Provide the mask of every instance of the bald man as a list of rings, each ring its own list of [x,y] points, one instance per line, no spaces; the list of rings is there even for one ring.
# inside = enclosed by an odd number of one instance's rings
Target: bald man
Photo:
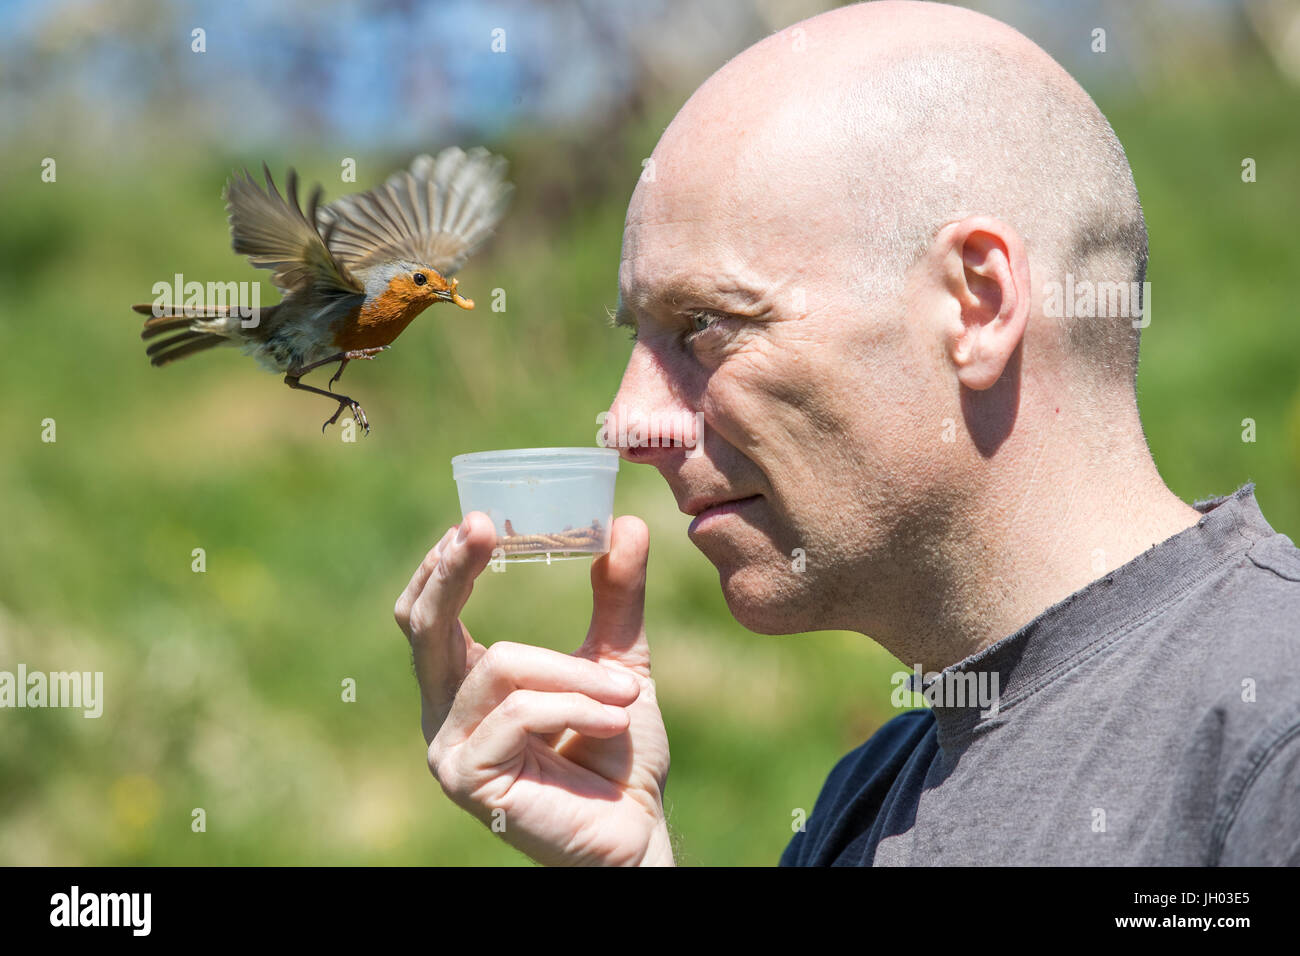
[[[746,627],[767,635],[842,628],[868,635],[910,668],[931,707],[903,711],[831,770],[805,826],[787,846],[783,865],[1300,863],[1300,552],[1264,520],[1250,487],[1189,507],[1163,484],[1145,444],[1134,395],[1147,249],[1139,199],[1121,145],[1088,95],[1044,52],[1011,28],[971,11],[939,5],[881,2],[836,9],[762,41],[723,66],[685,104],[654,150],[655,175],[638,183],[626,218],[617,320],[637,337],[608,423],[703,418],[699,447],[624,447],[625,459],[657,467],[691,521],[688,536],[716,567],[730,611]],[[672,864],[662,800],[670,758],[642,619],[649,532],[634,516],[615,522],[611,552],[593,562],[594,615],[584,644],[571,656],[500,639],[485,649],[457,619],[496,542],[491,520],[474,511],[430,552],[396,605],[396,617],[414,649],[430,768],[449,796],[538,862],[561,864]]]

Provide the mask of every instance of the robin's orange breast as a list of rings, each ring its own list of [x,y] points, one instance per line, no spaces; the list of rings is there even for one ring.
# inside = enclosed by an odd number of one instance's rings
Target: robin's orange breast
[[[350,351],[390,345],[401,333],[430,304],[425,302],[404,302],[386,294],[366,302],[358,311],[339,326],[334,335],[333,345],[341,351]]]

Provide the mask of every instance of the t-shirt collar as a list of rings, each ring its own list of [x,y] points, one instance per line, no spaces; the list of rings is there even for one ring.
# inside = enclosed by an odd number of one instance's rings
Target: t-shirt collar
[[[1254,483],[1248,483],[1232,494],[1196,502],[1194,507],[1203,513],[1202,519],[1047,609],[1016,632],[941,671],[908,678],[908,689],[933,701],[940,747],[947,751],[960,747],[971,737],[1005,721],[1008,710],[1064,673],[1076,658],[1155,615],[1218,564],[1252,546],[1258,539],[1276,534],[1264,518],[1254,497]]]

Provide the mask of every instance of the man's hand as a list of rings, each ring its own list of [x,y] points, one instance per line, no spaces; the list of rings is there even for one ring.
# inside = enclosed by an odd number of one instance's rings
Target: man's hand
[[[649,531],[640,519],[625,515],[612,524],[611,551],[592,564],[593,614],[585,642],[572,655],[503,640],[487,648],[474,641],[458,617],[497,543],[490,517],[473,511],[428,554],[395,605],[395,619],[411,643],[422,699],[422,720],[431,771],[452,800],[490,826],[504,817],[503,839],[540,863],[567,865],[672,865],[672,858],[661,800],[669,766],[668,738],[657,703],[644,624],[644,594]]]

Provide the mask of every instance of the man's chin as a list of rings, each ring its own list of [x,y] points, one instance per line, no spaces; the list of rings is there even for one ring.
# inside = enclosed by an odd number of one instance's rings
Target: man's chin
[[[747,565],[739,567],[719,569],[720,584],[730,612],[741,625],[755,633],[771,635],[793,634],[818,629],[817,616],[801,605],[806,598],[804,589],[788,578],[795,574],[784,564],[776,567]]]
[[[721,589],[730,611],[741,625],[756,633],[774,635],[798,633],[823,627],[824,607],[810,595],[810,583],[801,562],[786,555],[774,545],[768,532],[746,523],[746,527],[734,526],[725,534],[691,535],[691,540],[718,571]]]

